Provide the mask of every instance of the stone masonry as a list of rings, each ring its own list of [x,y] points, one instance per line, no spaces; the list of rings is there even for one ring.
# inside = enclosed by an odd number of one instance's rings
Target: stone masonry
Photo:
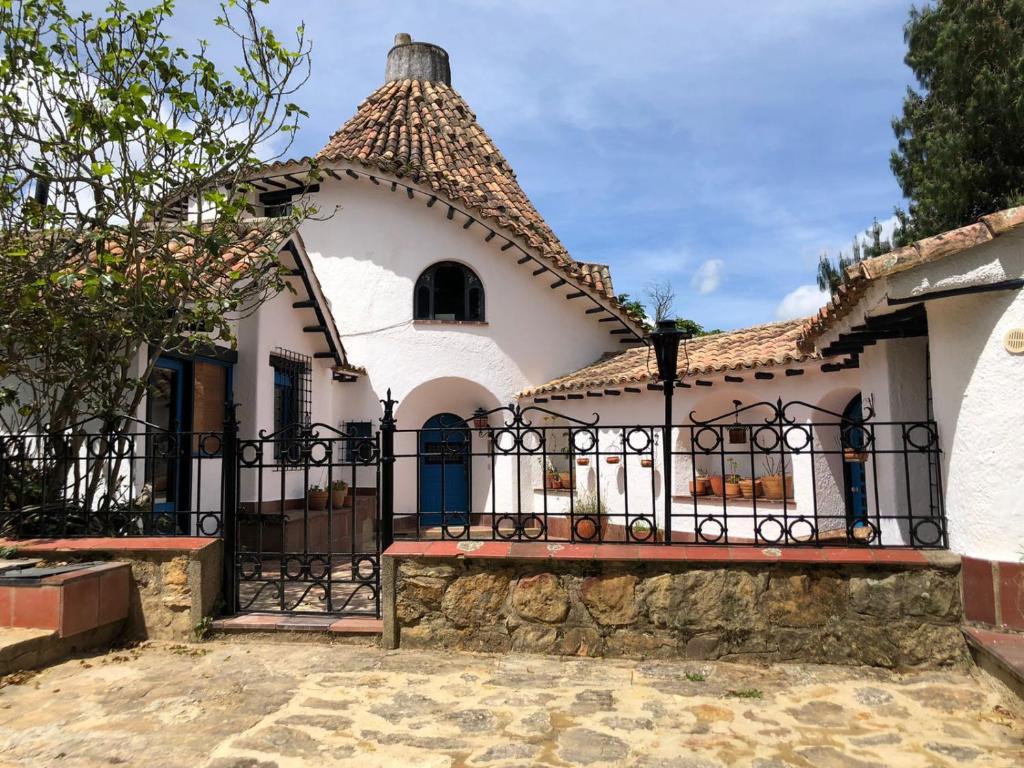
[[[962,621],[958,562],[953,558],[918,567],[772,563],[602,562],[597,561],[411,558],[397,561],[394,586],[394,618],[401,647],[501,652],[512,651],[579,656],[860,664],[891,668],[946,666],[967,661],[966,646],[959,628]]]

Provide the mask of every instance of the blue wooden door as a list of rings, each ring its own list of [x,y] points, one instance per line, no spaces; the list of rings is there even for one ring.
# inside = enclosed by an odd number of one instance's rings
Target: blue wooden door
[[[421,525],[464,525],[468,523],[470,433],[465,421],[451,413],[442,413],[429,418],[421,430],[419,438],[419,508]]]
[[[844,460],[844,472],[847,515],[849,526],[860,527],[867,524],[867,503],[865,463],[860,460]],[[861,395],[857,394],[849,403],[843,413],[843,449],[849,449],[856,454],[864,451],[866,444],[866,437],[863,427],[849,427],[850,422],[859,422],[863,420]]]
[[[173,520],[174,513],[188,509],[189,479],[187,456],[189,451],[188,436],[180,434],[184,427],[188,396],[187,367],[183,361],[161,356],[155,365],[150,379],[151,391],[148,399],[147,420],[157,428],[151,435],[147,473],[153,495],[153,512],[158,516],[157,520]]]

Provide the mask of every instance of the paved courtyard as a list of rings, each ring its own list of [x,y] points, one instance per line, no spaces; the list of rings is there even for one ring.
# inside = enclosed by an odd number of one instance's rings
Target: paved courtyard
[[[891,673],[877,670],[784,665],[763,668],[727,664],[566,660],[538,657],[379,651],[376,647],[245,640],[185,646],[153,645],[63,663],[0,688],[0,766],[205,766],[209,768],[286,768],[290,766],[452,766],[629,766],[653,768],[784,767],[1024,766],[1024,722],[987,682],[962,672]]]

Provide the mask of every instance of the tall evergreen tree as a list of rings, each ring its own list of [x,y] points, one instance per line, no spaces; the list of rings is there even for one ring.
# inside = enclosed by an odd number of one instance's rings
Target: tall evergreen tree
[[[905,60],[919,82],[919,89],[908,88],[901,115],[892,122],[898,145],[891,155],[890,165],[909,203],[907,211],[896,210],[902,224],[895,235],[898,245],[971,223],[981,215],[1021,203],[1024,194],[1024,0],[941,0],[912,10],[904,32],[908,50]]]
[[[834,263],[826,252],[820,255],[817,276],[817,282],[819,289],[833,294],[845,279],[845,272],[848,267],[867,258],[871,258],[889,252],[892,246],[890,240],[882,237],[883,229],[880,223],[875,219],[872,225],[865,232],[866,237],[862,240],[858,235],[854,237],[850,255],[840,253]]]

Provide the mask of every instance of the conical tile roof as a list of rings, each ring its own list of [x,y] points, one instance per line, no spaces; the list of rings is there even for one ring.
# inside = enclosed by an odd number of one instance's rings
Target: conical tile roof
[[[457,92],[442,82],[411,80],[395,80],[385,84],[359,105],[357,113],[339,129],[317,155],[318,160],[345,160],[407,178],[467,207],[495,224],[510,231],[559,265],[576,271],[574,263],[557,237],[531,203],[517,181],[513,169],[476,120],[476,116]]]

